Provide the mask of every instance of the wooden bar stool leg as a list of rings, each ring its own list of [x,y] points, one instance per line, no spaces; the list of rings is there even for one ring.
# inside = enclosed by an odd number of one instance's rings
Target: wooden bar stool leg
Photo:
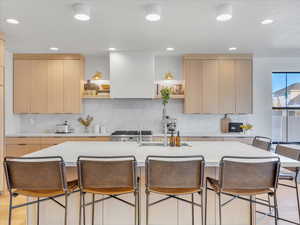
[[[94,225],[94,218],[95,214],[94,216],[95,212],[95,194],[92,194],[92,225]]]
[[[39,225],[39,221],[40,219],[39,220],[40,208],[40,200],[39,202],[40,198],[38,196],[37,201],[37,225]]]
[[[195,220],[194,217],[194,194],[191,194],[192,206],[192,225],[194,225]]]

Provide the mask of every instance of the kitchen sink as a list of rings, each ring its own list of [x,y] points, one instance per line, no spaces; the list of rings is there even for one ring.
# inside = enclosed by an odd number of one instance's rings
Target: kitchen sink
[[[151,146],[155,147],[157,146],[164,147],[164,143],[154,142],[144,142],[139,145],[141,147],[146,146],[144,147]],[[181,143],[181,147],[187,147],[192,146],[187,143]]]

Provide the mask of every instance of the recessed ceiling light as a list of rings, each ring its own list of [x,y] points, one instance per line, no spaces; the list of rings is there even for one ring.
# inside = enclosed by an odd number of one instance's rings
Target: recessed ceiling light
[[[60,49],[56,47],[50,47],[49,49],[52,51],[58,51]]]
[[[156,4],[149,4],[145,6],[145,8],[146,14],[145,19],[151,22],[155,22],[160,20],[161,18],[161,10],[162,12],[160,5]]]
[[[90,7],[87,5],[82,3],[78,3],[73,5],[74,14],[74,18],[81,21],[86,21],[90,20]]]
[[[235,47],[231,47],[230,46],[229,51],[234,51],[238,49]]]
[[[270,24],[274,22],[272,19],[266,19],[262,21],[261,20],[261,24],[265,25]]]
[[[167,47],[166,50],[169,51],[173,51],[176,50],[172,47]]]
[[[117,49],[115,48],[111,47],[107,49],[110,51],[115,51]]]
[[[217,10],[216,20],[224,22],[230,20],[232,18],[232,14],[233,10],[231,5],[229,4],[222,4],[218,6],[216,10]]]
[[[5,20],[7,21],[6,22],[10,24],[19,24],[19,21],[17,19],[9,18]]]

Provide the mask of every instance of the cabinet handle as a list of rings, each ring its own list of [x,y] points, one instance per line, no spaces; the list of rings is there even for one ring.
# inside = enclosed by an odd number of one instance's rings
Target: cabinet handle
[[[20,144],[17,145],[23,146],[27,144],[22,143]]]

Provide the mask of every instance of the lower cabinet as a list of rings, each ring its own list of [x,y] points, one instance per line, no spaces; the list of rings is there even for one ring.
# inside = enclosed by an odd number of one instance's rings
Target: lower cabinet
[[[39,144],[7,144],[6,147],[6,156],[19,157],[33,152],[38,151],[42,148],[41,147]]]
[[[7,156],[20,157],[30,153],[38,151],[42,149],[46,148],[69,141],[109,141],[112,139],[108,136],[106,137],[33,137],[35,138],[27,137],[10,137],[6,138],[6,145],[5,156]]]

